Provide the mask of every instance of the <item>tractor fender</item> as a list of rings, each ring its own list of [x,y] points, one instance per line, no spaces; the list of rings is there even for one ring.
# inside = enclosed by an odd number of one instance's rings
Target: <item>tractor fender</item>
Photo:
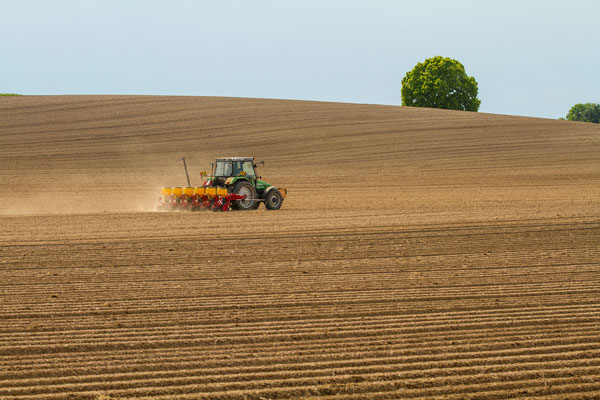
[[[226,179],[224,184],[227,185],[233,185],[237,183],[237,182],[241,180],[247,181],[249,180],[245,177],[241,176],[236,176],[234,177],[229,177]]]
[[[275,186],[271,185],[264,189],[264,190],[261,197],[264,199],[266,199],[267,196],[270,191],[274,189],[278,189]]]
[[[285,198],[287,194],[287,190],[286,189],[282,189],[273,185],[271,185],[265,189],[262,195],[262,198],[265,199],[267,198],[268,193],[272,190],[276,189],[279,190],[283,198]]]

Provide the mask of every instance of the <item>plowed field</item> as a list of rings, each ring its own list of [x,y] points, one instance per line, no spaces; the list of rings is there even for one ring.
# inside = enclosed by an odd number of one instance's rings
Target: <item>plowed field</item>
[[[357,398],[600,399],[600,129],[599,125],[518,117],[385,106],[227,98],[107,96],[0,97],[0,399],[166,399]],[[194,185],[215,157],[248,155],[267,162],[258,169],[266,181],[288,188],[289,195],[280,211],[171,213],[153,211],[162,185],[186,185],[180,157],[187,156]]]

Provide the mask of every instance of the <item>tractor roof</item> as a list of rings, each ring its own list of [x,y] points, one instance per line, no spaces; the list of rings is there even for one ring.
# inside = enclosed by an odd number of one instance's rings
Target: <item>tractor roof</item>
[[[252,157],[228,157],[224,158],[216,158],[216,161],[252,161],[255,159]]]

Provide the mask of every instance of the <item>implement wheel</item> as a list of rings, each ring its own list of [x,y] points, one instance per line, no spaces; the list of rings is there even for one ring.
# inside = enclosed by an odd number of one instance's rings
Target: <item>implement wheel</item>
[[[283,200],[283,198],[280,192],[276,189],[271,189],[268,193],[266,197],[265,206],[268,210],[277,210],[281,208]]]
[[[256,209],[257,200],[255,200],[257,196],[255,188],[247,181],[243,180],[237,182],[233,188],[233,193],[246,196],[246,200],[237,200],[232,203],[232,208],[238,210],[251,210]]]

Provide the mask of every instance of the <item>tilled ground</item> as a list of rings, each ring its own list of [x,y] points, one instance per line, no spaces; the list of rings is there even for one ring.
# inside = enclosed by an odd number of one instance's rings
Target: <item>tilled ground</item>
[[[261,215],[221,214],[151,214],[100,216],[3,217],[2,225],[36,225],[43,232],[46,224],[63,226],[68,236],[71,225],[82,225],[81,239],[64,240],[60,232],[46,238],[9,237],[2,248],[3,265],[0,396],[49,397],[124,397],[167,396],[229,398],[244,397],[396,397],[477,396],[493,398],[600,395],[600,356],[600,266],[600,223],[588,218],[506,221],[490,223],[403,225],[390,214],[387,223],[359,227],[339,225],[337,229],[306,228],[303,219],[287,213],[284,226],[261,229]],[[205,226],[222,225],[208,236]],[[185,233],[175,228],[187,225],[196,226]]]
[[[0,398],[67,399],[172,398],[482,398],[600,398],[600,203],[599,130],[586,124],[404,108],[230,99],[114,98],[48,98],[18,98],[2,110],[0,197]],[[173,162],[184,151],[216,153],[220,142],[203,136],[205,150],[194,146],[192,126],[207,136],[221,124],[254,136],[254,142],[268,147],[258,156],[282,161],[265,165],[265,179],[290,188],[290,195],[279,212],[181,213],[146,212],[154,203],[155,179],[181,185],[181,166]],[[159,129],[185,132],[173,135],[184,147],[150,137],[133,146],[128,137]],[[248,154],[243,141],[226,149],[210,157]],[[161,171],[150,155],[175,165]],[[31,199],[14,192],[24,184]],[[373,131],[371,141],[358,134]],[[480,140],[466,140],[479,131]]]

